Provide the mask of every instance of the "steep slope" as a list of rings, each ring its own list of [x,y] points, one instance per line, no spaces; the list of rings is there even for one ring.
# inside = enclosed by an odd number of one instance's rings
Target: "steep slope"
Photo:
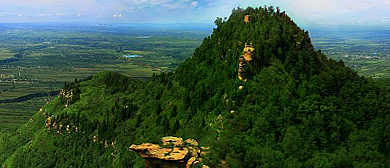
[[[180,65],[176,72],[154,76],[147,82],[133,80],[115,73],[103,72],[84,82],[77,81],[65,86],[59,97],[45,106],[31,121],[14,133],[2,135],[0,146],[0,161],[6,167],[97,167],[142,167],[144,160],[128,150],[130,144],[140,144],[145,142],[158,143],[161,137],[169,135],[195,139],[203,146],[210,146],[210,152],[203,162],[212,167],[384,167],[389,165],[390,137],[390,96],[389,88],[379,86],[369,79],[360,76],[340,62],[329,59],[319,51],[315,51],[311,44],[308,32],[301,30],[285,13],[271,7],[260,8],[234,9],[228,20],[218,18],[215,22],[217,26],[212,35],[205,38],[200,47],[196,49],[192,57]],[[251,59],[239,58],[249,52]],[[245,80],[239,80],[239,73],[245,74]]]

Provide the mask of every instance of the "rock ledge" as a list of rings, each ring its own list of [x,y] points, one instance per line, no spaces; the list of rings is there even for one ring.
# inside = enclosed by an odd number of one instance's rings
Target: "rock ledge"
[[[134,145],[134,144],[129,147],[129,150],[136,152],[140,156],[145,159],[145,168],[153,168],[157,167],[162,168],[190,168],[194,165],[200,163],[201,159],[200,156],[203,156],[208,148],[203,147],[199,147],[198,142],[193,139],[188,139],[184,141],[182,138],[172,137],[163,137],[161,140],[163,145],[161,146],[157,144],[148,143],[144,143],[140,145]]]

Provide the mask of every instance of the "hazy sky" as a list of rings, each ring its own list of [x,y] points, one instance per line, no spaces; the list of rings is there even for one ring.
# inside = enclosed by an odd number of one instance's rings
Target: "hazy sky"
[[[155,22],[172,23],[183,23],[187,22],[204,23],[212,23],[217,16],[223,17],[228,16],[234,7],[260,6],[267,5],[279,6],[281,9],[286,11],[298,24],[305,25],[332,25],[336,26],[347,25],[390,25],[390,0],[0,0],[0,23],[9,22],[50,22],[54,21],[63,22],[121,22],[125,23],[138,22],[157,23]]]

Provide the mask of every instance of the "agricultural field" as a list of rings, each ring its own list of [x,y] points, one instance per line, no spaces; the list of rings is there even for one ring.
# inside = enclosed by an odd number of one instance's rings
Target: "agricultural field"
[[[343,60],[345,64],[356,70],[359,74],[371,77],[375,79],[378,78],[390,78],[390,30],[361,29],[351,30],[347,31],[342,29],[334,29],[322,30],[317,29],[313,30],[310,30],[313,44],[317,50],[319,49],[328,56],[336,60]]]
[[[22,102],[10,103],[4,103],[0,104],[0,127],[4,130],[8,130],[19,127],[27,121],[29,120],[32,115],[36,113],[38,109],[44,105],[44,104],[52,99],[52,97],[44,97],[40,98],[36,98],[26,101]]]
[[[13,53],[6,49],[1,49],[0,52],[0,60],[2,60],[9,59],[14,57],[15,53]]]
[[[42,96],[61,89],[66,82],[71,82],[76,79],[84,79],[101,71],[111,71],[118,72],[136,79],[146,79],[155,74],[173,71],[182,61],[191,56],[195,48],[199,46],[204,37],[210,34],[213,26],[204,27],[179,27],[163,25],[158,26],[122,25],[111,25],[57,24],[0,24],[0,129],[13,129],[18,127],[29,119],[40,107],[53,98],[53,96]],[[138,57],[126,57],[126,55],[138,55]]]
[[[101,71],[114,71],[136,79],[148,79],[151,75],[175,70],[180,63],[192,55],[195,48],[199,46],[202,40],[211,33],[213,25],[191,25],[187,26],[169,25],[135,25],[73,24],[0,24],[0,129],[4,131],[15,129],[28,120],[43,105],[55,97],[50,95],[64,86],[64,83],[86,78]],[[313,45],[327,55],[336,60],[343,60],[345,64],[356,70],[359,74],[376,78],[390,78],[390,31],[382,30],[361,30],[347,31],[336,29],[309,29]]]

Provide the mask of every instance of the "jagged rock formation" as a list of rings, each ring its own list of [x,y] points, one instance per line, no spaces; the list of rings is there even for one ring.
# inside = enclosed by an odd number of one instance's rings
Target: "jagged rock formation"
[[[67,107],[72,104],[76,101],[80,99],[80,92],[81,94],[80,87],[80,81],[75,80],[75,82],[71,84],[65,84],[64,88],[62,89],[61,90],[58,96],[58,99],[62,102],[60,103],[64,104],[66,108]]]
[[[131,145],[129,148],[130,151],[135,151],[140,156],[145,159],[145,168],[153,168],[157,167],[164,168],[190,168],[194,165],[200,163],[201,159],[199,157],[205,154],[205,150],[209,148],[199,147],[198,142],[192,139],[188,139],[184,141],[182,138],[172,137],[163,137],[161,140],[163,144],[162,146],[158,145],[159,144],[144,143],[140,145]]]
[[[243,55],[242,55],[244,58],[246,62],[248,62],[252,61],[252,54],[254,51],[255,50],[253,46],[252,48],[252,43],[247,44],[246,42],[243,52]]]
[[[254,51],[255,50],[253,46],[252,48],[252,43],[247,44],[246,42],[243,51],[243,55],[239,58],[240,64],[239,62],[238,75],[238,79],[242,81],[247,81],[247,66],[248,66],[250,61],[252,61],[252,54]],[[245,15],[244,22],[246,23],[250,23],[250,15]],[[244,87],[239,87],[240,90],[244,89],[242,88]]]
[[[247,81],[247,67],[249,64],[249,62],[253,60],[252,58],[252,54],[254,51],[255,50],[251,43],[247,44],[246,42],[243,51],[243,55],[239,58],[240,64],[239,62],[238,75],[239,80],[246,81]]]
[[[74,101],[73,98],[73,91],[72,89],[68,90],[66,90],[62,89],[59,94],[58,97],[59,99],[64,101],[65,105],[65,107],[67,107]]]
[[[252,47],[252,43],[247,44],[246,42],[245,45],[242,56],[239,59],[240,63],[238,65],[238,79],[239,79],[246,82],[247,81],[246,76],[247,78],[247,67],[245,66],[248,66],[250,61],[252,61],[252,54],[254,50],[255,52],[255,48]],[[245,15],[244,21],[245,23],[249,23],[250,21],[250,15]],[[240,90],[244,89],[242,88],[244,87],[239,87]]]

